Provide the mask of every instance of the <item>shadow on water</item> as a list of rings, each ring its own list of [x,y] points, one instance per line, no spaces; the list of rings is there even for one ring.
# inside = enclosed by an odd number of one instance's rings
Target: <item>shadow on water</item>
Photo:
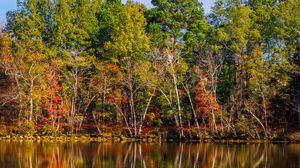
[[[34,168],[38,167],[45,168],[60,168],[99,167],[107,168],[112,167],[123,168],[156,168],[160,167],[173,168],[204,167],[202,168],[221,167],[233,167],[237,168],[242,167],[268,167],[272,168],[285,167],[300,167],[300,144],[178,144],[172,143],[152,144],[130,143],[121,144],[119,143],[70,143],[48,142],[0,142],[0,143],[0,167],[23,167]]]

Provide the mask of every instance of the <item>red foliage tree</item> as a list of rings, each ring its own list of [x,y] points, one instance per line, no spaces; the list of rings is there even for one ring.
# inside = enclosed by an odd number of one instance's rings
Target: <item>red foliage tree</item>
[[[61,91],[62,87],[59,82],[61,77],[61,75],[59,74],[57,69],[54,63],[51,63],[47,69],[47,85],[48,83],[47,90],[48,98],[45,104],[45,108],[49,115],[51,120],[52,120],[53,124],[56,122],[59,122],[59,119],[64,115],[64,111],[62,107],[62,100]]]

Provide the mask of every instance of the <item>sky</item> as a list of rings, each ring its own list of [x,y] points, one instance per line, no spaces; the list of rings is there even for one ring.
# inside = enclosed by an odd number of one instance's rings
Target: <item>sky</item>
[[[6,12],[12,10],[16,9],[16,0],[0,0],[0,23],[3,22],[1,23],[5,22],[6,18]],[[198,1],[203,2],[203,6],[206,14],[209,13],[210,9],[214,2],[214,0],[200,0]],[[140,3],[142,3],[146,5],[147,7],[151,7],[151,0],[134,0]],[[126,2],[126,0],[121,0],[124,2]]]

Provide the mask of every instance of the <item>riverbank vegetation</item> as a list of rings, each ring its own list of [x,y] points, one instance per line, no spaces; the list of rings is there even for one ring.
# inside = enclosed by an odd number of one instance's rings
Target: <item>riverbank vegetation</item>
[[[82,134],[101,135],[109,133],[113,135],[132,137],[142,136],[146,134],[162,135],[176,138],[201,137],[252,139],[270,139],[285,136],[292,132],[297,132],[300,122],[300,4],[298,0],[279,1],[273,0],[216,0],[210,14],[204,15],[202,4],[196,0],[152,0],[153,8],[149,9],[142,5],[131,2],[124,4],[119,0],[24,0],[18,2],[18,9],[7,13],[7,22],[0,35],[0,135],[64,135]]]

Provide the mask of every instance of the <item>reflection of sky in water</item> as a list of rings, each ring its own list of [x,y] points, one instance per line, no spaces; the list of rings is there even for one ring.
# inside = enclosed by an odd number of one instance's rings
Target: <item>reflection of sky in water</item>
[[[83,167],[97,167],[101,168],[118,167],[148,167],[152,168],[164,167],[168,168],[179,167],[187,168],[198,167],[222,167],[226,168],[251,167],[263,167],[278,168],[299,167],[300,163],[300,146],[297,144],[211,144],[177,144],[173,143],[153,144],[143,144],[133,143],[129,144],[95,143],[54,143],[47,142],[41,143],[31,142],[27,143],[17,142],[0,142],[0,167],[51,167],[53,168],[58,167],[63,168],[74,167],[78,168]]]

